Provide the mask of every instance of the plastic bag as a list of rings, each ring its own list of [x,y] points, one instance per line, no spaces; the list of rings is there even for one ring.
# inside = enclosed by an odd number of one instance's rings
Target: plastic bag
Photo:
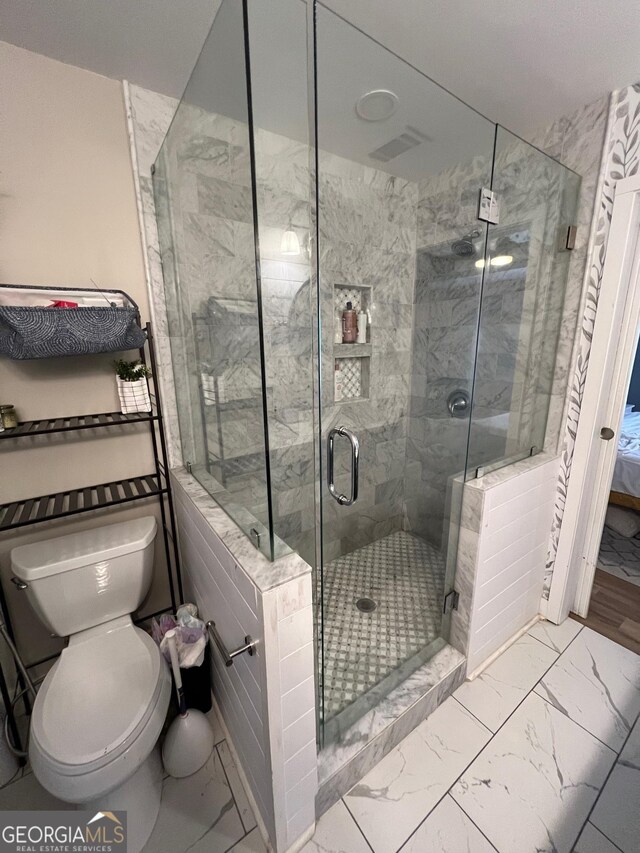
[[[175,635],[180,668],[188,668],[201,665],[204,660],[204,655],[206,647],[206,639],[201,631],[196,632],[195,630],[178,626]],[[165,636],[159,645],[161,650],[168,662],[170,661],[169,646]]]
[[[160,645],[162,639],[168,630],[175,628],[177,623],[172,615],[168,614],[162,614],[159,621],[153,618],[151,622],[151,634],[154,641],[159,645]]]
[[[197,618],[197,609],[195,605],[191,604],[185,604],[178,608],[176,615],[177,623],[182,626],[197,629],[204,633],[204,622]]]
[[[176,643],[180,668],[188,668],[200,666],[203,662],[207,643],[206,631],[204,622],[197,618],[197,607],[192,604],[186,604],[179,607],[175,618],[169,614],[163,614],[159,621],[152,619],[152,637],[159,646],[166,660],[170,663],[170,657],[168,644],[165,638],[167,631],[173,628],[176,632]]]

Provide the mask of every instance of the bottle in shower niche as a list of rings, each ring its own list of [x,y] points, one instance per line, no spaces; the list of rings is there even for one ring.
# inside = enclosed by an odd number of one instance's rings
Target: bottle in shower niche
[[[367,344],[367,314],[365,311],[361,311],[358,315],[357,342],[359,344]]]
[[[353,309],[352,302],[348,301],[345,309],[342,314],[342,343],[355,343],[357,339],[358,329],[358,317],[357,312]]]

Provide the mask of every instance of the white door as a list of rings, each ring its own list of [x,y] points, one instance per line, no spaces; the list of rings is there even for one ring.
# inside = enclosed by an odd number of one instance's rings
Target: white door
[[[615,462],[619,430],[638,338],[640,315],[640,289],[639,278],[640,256],[640,176],[619,181],[617,185],[606,257],[602,278],[577,435],[547,613],[549,619],[560,623],[572,609],[583,617],[587,614]]]

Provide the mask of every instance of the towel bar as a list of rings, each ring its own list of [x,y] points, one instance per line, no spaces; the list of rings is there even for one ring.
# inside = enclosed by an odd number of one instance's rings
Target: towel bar
[[[215,624],[212,620],[206,621],[206,627],[209,635],[213,640],[222,656],[227,667],[232,666],[234,658],[247,651],[252,656],[257,645],[257,641],[253,640],[250,635],[245,636],[245,640],[243,645],[231,651],[228,651],[216,628]]]

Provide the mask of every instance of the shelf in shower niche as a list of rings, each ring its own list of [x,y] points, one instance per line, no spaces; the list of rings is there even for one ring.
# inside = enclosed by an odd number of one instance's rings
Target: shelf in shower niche
[[[354,310],[358,313],[363,312],[367,313],[370,319],[370,309],[372,301],[372,291],[371,286],[365,286],[341,284],[334,284],[334,346],[356,346],[352,344],[342,345],[342,315],[347,302],[351,302]],[[367,332],[367,344],[360,344],[359,346],[369,345],[371,333],[368,325]]]
[[[352,402],[369,399],[370,357],[365,355],[356,356],[349,355],[345,357],[335,357],[334,362],[334,403]],[[356,345],[343,345],[349,349]]]
[[[372,344],[355,344],[334,344],[334,356],[337,358],[357,358],[370,357],[372,354]]]
[[[166,494],[168,489],[161,485],[157,475],[153,474],[70,490],[48,495],[40,496],[0,505],[0,530],[8,530],[54,519],[61,518],[103,508]]]
[[[6,429],[0,433],[0,439],[18,438],[80,430],[117,426],[125,426],[137,423],[144,423],[158,419],[157,415],[147,412],[124,414],[120,412],[103,413],[47,419],[43,419],[21,422],[14,428]]]

